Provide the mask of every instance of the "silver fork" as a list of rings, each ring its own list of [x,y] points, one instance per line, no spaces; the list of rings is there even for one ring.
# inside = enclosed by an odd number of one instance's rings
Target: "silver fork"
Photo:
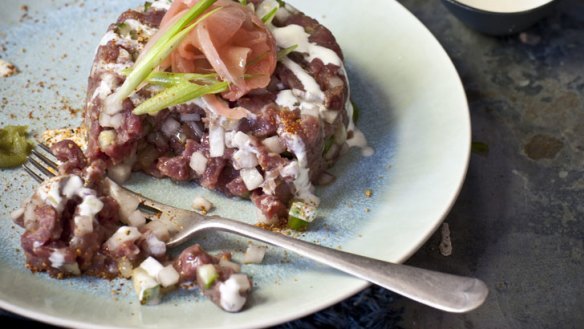
[[[240,222],[216,216],[204,216],[194,212],[169,206],[147,198],[120,186],[110,179],[106,179],[110,194],[139,201],[139,208],[147,217],[157,220],[162,220],[173,225],[173,235],[167,243],[167,247],[174,247],[184,243],[197,232],[208,230],[216,230],[229,232],[281,247],[354,276],[386,288],[416,301],[441,310],[459,313],[471,311],[481,305],[488,295],[488,289],[484,282],[478,279],[437,272],[400,264],[396,264],[353,254],[321,246]],[[41,144],[40,147],[45,151],[33,150],[24,168],[34,179],[40,182],[57,174],[58,165],[49,148]]]

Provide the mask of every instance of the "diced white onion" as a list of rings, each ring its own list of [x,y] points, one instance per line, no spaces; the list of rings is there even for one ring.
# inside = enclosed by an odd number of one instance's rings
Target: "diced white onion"
[[[157,281],[164,287],[169,287],[174,285],[178,283],[180,278],[180,275],[172,265],[168,265],[158,272]]]
[[[170,137],[176,134],[176,133],[180,128],[180,123],[175,120],[172,118],[168,118],[163,124],[161,127],[161,131],[163,132],[166,137]]]
[[[240,272],[241,268],[241,266],[240,265],[236,263],[231,261],[224,258],[221,258],[219,262],[219,266],[232,269],[235,272]]]
[[[240,131],[237,131],[233,137],[232,144],[236,147],[240,149],[247,149],[251,142],[251,138],[246,134]]]
[[[220,126],[210,125],[209,130],[209,152],[211,157],[221,157],[224,155],[225,147],[224,141],[225,139],[224,129]]]
[[[134,196],[129,193],[125,193],[120,189],[110,188],[111,195],[117,202],[120,207],[120,214],[122,218],[122,221],[127,221],[129,217],[137,208],[140,203],[139,197]]]
[[[232,158],[233,160],[233,165],[236,170],[243,169],[255,168],[258,164],[258,160],[255,154],[251,152],[244,150],[240,149],[234,153]]]
[[[134,227],[138,227],[138,228],[146,224],[146,219],[142,212],[138,210],[134,210],[128,217],[127,220],[127,224]]]
[[[230,148],[234,148],[236,147],[233,143],[233,139],[235,135],[238,132],[233,131],[229,131],[225,133],[225,143],[226,147]]]
[[[154,234],[148,234],[148,235],[145,241],[146,245],[146,252],[154,256],[163,256],[166,252],[166,244],[155,236]]]
[[[111,179],[120,184],[124,182],[130,177],[131,173],[132,165],[130,164],[122,163],[117,165],[113,166],[108,169],[108,175]]]
[[[284,142],[283,142],[279,136],[273,136],[263,140],[262,143],[268,150],[269,151],[273,153],[280,154],[286,151],[286,147]]]
[[[69,263],[65,264],[60,268],[64,271],[74,275],[80,275],[81,273],[79,266],[77,262],[73,262],[75,263]]]
[[[41,198],[45,203],[55,208],[59,212],[63,210],[64,206],[63,198],[60,194],[60,185],[59,181],[50,181],[50,183],[41,185],[38,191]]]
[[[210,211],[213,207],[212,203],[206,199],[199,196],[198,196],[196,197],[195,197],[192,203],[192,208],[196,211],[205,214]]]
[[[140,232],[139,232],[137,228],[126,226],[122,226],[105,242],[105,246],[110,250],[116,250],[121,245],[126,242],[131,241],[135,241],[142,236]]]
[[[120,128],[123,122],[123,118],[122,114],[118,113],[111,115],[104,112],[101,112],[99,118],[99,122],[100,126],[104,127],[113,128]]]
[[[166,224],[158,220],[154,220],[147,223],[144,227],[152,232],[159,240],[164,241],[168,241],[169,237],[170,237],[168,228],[167,228]]]
[[[79,215],[83,216],[87,216],[92,218],[98,213],[102,210],[104,205],[103,202],[93,195],[89,195],[84,197],[81,203],[78,205]]]
[[[133,268],[132,264],[126,257],[122,257],[124,258],[118,259],[118,269],[120,274],[125,278],[129,278],[132,276],[132,272]]]
[[[246,264],[250,264],[253,263],[258,264],[262,262],[266,252],[267,247],[263,246],[258,246],[250,243],[244,255],[244,260],[242,261]]]
[[[262,176],[257,169],[253,168],[249,169],[244,169],[240,170],[240,174],[242,179],[243,179],[245,185],[248,190],[251,191],[259,187],[260,187],[263,182],[264,181]]]
[[[198,151],[192,154],[190,161],[190,167],[195,171],[198,176],[202,176],[203,175],[205,171],[207,166],[208,160],[204,155],[202,152]]]
[[[79,237],[89,233],[93,232],[93,218],[89,216],[85,215],[86,216],[83,215],[79,216],[75,216],[74,219],[75,226],[74,231],[74,235]]]
[[[75,175],[71,175],[67,180],[65,184],[62,189],[62,194],[67,198],[71,198],[76,195],[77,195],[79,191],[83,186],[83,182],[80,177]]]
[[[147,257],[139,266],[147,272],[149,276],[155,278],[159,275],[158,274],[163,268],[162,264],[152,257]]]
[[[101,132],[100,133],[98,137],[98,141],[100,149],[103,150],[115,143],[116,138],[116,134],[114,130],[105,130]]]

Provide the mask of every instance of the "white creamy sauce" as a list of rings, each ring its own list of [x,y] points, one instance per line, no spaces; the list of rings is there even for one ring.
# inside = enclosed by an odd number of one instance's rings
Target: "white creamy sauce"
[[[343,65],[342,61],[338,55],[332,50],[309,41],[310,35],[304,31],[302,26],[294,24],[292,24],[279,28],[273,26],[271,30],[276,40],[278,47],[285,49],[294,46],[298,47],[294,50],[297,52],[303,53],[307,61],[310,62],[318,57],[325,65],[329,64],[333,64],[340,67]]]
[[[309,115],[323,118],[326,122],[331,123],[336,119],[337,112],[333,111],[329,111],[324,104],[325,100],[325,95],[314,78],[310,75],[299,65],[288,58],[284,58],[281,62],[297,77],[304,87],[305,91],[295,89],[291,90],[284,90],[279,92],[277,96],[276,103],[280,106],[285,107],[290,109],[299,108],[303,115]]]
[[[552,1],[552,0],[484,0],[458,0],[456,1],[471,7],[487,11],[502,13],[507,13],[520,12],[524,11],[531,10],[544,5]]]
[[[103,103],[103,111],[100,113],[99,122],[102,127],[115,128],[119,128],[123,123],[123,117],[117,114],[123,110],[122,101],[115,92],[118,87],[115,75],[107,72],[120,72],[125,69],[130,67],[134,64],[130,54],[124,49],[131,49],[139,53],[143,48],[145,43],[150,37],[156,33],[157,29],[148,26],[134,19],[129,19],[122,23],[127,26],[127,29],[135,33],[129,33],[129,31],[121,32],[122,35],[118,34],[113,30],[106,33],[100,42],[100,46],[104,46],[113,41],[119,46],[126,48],[121,50],[115,63],[108,63],[98,62],[92,69],[92,76],[96,70],[103,72],[100,84],[94,92],[90,101],[91,103],[98,97]],[[171,5],[165,0],[152,3],[161,9]]]
[[[346,140],[346,144],[350,147],[357,147],[361,149],[362,156],[367,157],[373,156],[375,152],[373,148],[368,145],[367,140],[363,132],[356,127],[353,121],[353,117],[354,109],[350,101],[348,100],[345,107],[349,116],[349,124],[347,130],[348,132],[352,132],[353,134],[351,138]]]
[[[283,90],[278,94],[276,102],[280,106],[292,109],[299,107],[303,115],[319,116],[329,123],[333,123],[337,115],[336,111],[329,111],[324,104],[325,100],[325,96],[316,80],[299,65],[288,58],[285,58],[280,61],[297,77],[304,87],[304,91],[298,90]],[[325,65],[333,64],[342,68],[343,63],[339,56],[332,50],[309,41],[310,35],[305,32],[303,26],[292,24],[281,28],[272,26],[271,30],[276,40],[278,47],[283,48],[288,48],[293,46],[297,46],[296,51],[304,54],[305,58],[309,63],[318,57]]]
[[[296,77],[297,77],[304,87],[305,91],[304,97],[306,101],[313,102],[324,102],[325,98],[324,92],[320,88],[320,87],[314,78],[310,75],[299,65],[288,58],[284,58],[281,62],[290,70],[293,72]]]
[[[357,147],[361,149],[361,154],[366,157],[372,156],[374,153],[374,149],[369,146],[368,146],[366,138],[364,134],[357,128],[353,129],[353,134],[352,138],[348,139],[346,142],[349,147]]]
[[[114,31],[108,31],[102,38],[99,44],[100,46],[104,46],[108,44],[110,41],[114,40],[118,41],[119,37]]]
[[[246,284],[240,281],[243,281],[238,279],[237,274],[233,274],[229,279],[224,282],[219,284],[220,299],[220,303],[223,309],[229,312],[235,312],[240,310],[244,305],[246,301],[245,297],[241,296],[240,291],[250,289],[249,288],[249,283],[247,283],[247,289],[244,285]]]
[[[295,154],[298,161],[294,161],[282,169],[281,173],[283,177],[293,177],[297,197],[306,202],[316,205],[320,204],[320,200],[314,193],[314,187],[310,181],[310,170],[308,167],[308,163],[305,145],[301,138],[297,135],[285,133],[282,135],[285,138],[288,149]]]
[[[128,25],[132,31],[136,31],[138,33],[142,32],[143,33],[147,36],[149,37],[153,35],[159,29],[152,28],[146,25],[145,25],[138,21],[133,19],[127,19],[124,23]]]
[[[151,3],[151,8],[154,8],[160,10],[167,10],[170,8],[171,2],[172,1],[166,0],[156,0],[152,2]]]
[[[98,98],[103,100],[104,99],[111,94],[116,87],[115,78],[114,74],[104,73],[101,77],[100,85],[96,88],[92,96],[92,100]]]

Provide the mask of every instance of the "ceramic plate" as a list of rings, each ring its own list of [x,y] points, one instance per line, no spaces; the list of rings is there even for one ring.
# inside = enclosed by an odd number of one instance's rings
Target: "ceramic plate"
[[[321,217],[303,239],[331,247],[393,262],[401,262],[414,253],[437,227],[454,202],[464,177],[469,156],[470,128],[466,98],[457,73],[446,53],[426,28],[397,2],[388,0],[369,0],[366,7],[359,1],[322,0],[309,2],[297,0],[290,3],[329,26],[344,50],[354,100],[361,110],[359,125],[376,151],[372,157],[363,158],[357,149],[344,156],[332,171],[338,177],[334,184],[318,191],[322,198]],[[268,326],[301,317],[344,299],[366,287],[367,283],[271,247],[263,264],[243,266],[243,271],[253,276],[255,290],[248,307],[239,314],[228,314],[195,293],[174,294],[155,307],[139,306],[128,281],[106,281],[89,278],[54,280],[43,274],[31,274],[24,266],[24,255],[19,249],[20,229],[11,222],[9,214],[32,192],[35,184],[23,170],[1,170],[0,248],[0,307],[39,320],[71,327],[101,328],[105,327],[208,328],[230,327],[239,328]],[[80,123],[87,77],[97,44],[110,22],[131,5],[140,5],[141,1],[55,1],[1,1],[0,6],[0,57],[15,64],[21,70],[18,75],[0,80],[0,126],[27,123],[36,135],[49,129],[74,126]],[[203,195],[217,205],[217,214],[249,222],[255,222],[256,212],[249,202],[228,199],[196,187],[151,180],[137,174],[128,185],[150,197],[178,206],[187,208],[195,195]],[[209,251],[232,250],[238,259],[249,241],[220,234],[211,234],[197,238]],[[373,193],[371,197],[364,196],[369,188]],[[29,5],[28,12],[21,7],[25,2]]]

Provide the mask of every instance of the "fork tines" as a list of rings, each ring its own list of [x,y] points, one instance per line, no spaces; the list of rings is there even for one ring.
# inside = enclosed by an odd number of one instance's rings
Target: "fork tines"
[[[39,148],[33,149],[27,160],[23,165],[24,170],[33,178],[40,183],[49,178],[56,176],[58,173],[58,161],[52,153],[49,147],[43,144],[38,144]]]

